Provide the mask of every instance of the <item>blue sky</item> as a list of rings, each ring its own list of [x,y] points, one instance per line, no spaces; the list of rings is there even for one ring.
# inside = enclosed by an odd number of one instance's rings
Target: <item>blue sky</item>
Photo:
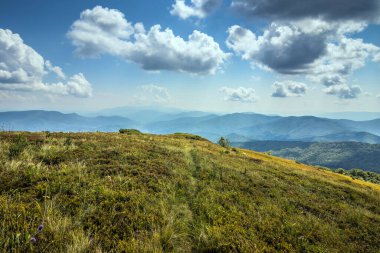
[[[37,1],[2,0],[0,4],[0,110],[45,109],[82,112],[120,106],[164,106],[195,110],[226,112],[246,111],[282,114],[313,114],[344,111],[380,111],[380,87],[378,73],[380,69],[380,4],[378,0],[359,0],[342,6],[342,1],[314,0],[302,5],[293,0],[276,1],[240,0],[164,0],[136,1],[132,0],[102,1]]]

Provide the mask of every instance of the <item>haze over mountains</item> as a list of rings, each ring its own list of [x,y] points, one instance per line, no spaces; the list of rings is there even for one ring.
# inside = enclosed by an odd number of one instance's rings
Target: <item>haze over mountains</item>
[[[234,113],[221,115],[196,111],[182,111],[173,109],[161,110],[155,110],[151,108],[119,108],[118,111],[106,110],[98,113],[98,116],[84,116],[73,113],[68,114],[52,111],[44,111],[40,110],[28,111],[0,112],[0,125],[3,130],[50,131],[105,131],[109,132],[116,131],[121,128],[135,128],[147,132],[159,134],[182,132],[197,134],[216,142],[220,136],[225,136],[234,142],[243,142],[255,140],[263,140],[321,142],[332,142],[351,141],[375,144],[380,142],[380,119],[364,121],[357,121],[342,119],[331,119],[312,116],[286,117],[274,116],[252,113]]]

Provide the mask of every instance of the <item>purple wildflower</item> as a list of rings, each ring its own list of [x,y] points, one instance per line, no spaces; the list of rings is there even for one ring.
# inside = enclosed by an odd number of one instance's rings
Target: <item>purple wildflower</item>
[[[36,238],[35,237],[31,237],[30,241],[33,243],[36,243]]]
[[[41,224],[40,226],[39,224],[38,230],[40,233],[43,229],[45,227]]]

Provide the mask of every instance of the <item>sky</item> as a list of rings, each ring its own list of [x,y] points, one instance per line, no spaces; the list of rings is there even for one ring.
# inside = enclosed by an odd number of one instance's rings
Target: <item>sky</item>
[[[166,107],[214,112],[255,112],[259,113],[293,115],[351,111],[380,111],[380,0],[191,0],[110,0],[106,1],[86,0],[0,0],[0,111],[40,109],[68,112],[88,112],[109,108],[125,106],[141,106]]]

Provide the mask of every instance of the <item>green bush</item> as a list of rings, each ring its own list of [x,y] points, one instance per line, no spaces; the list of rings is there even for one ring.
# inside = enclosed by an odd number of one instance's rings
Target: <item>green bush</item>
[[[133,129],[119,129],[119,133],[124,134],[130,134],[128,135],[137,134],[142,134],[139,130]]]
[[[185,133],[180,133],[178,132],[173,134],[176,136],[184,137],[186,139],[195,140],[204,141],[208,141],[208,140],[198,135],[191,134]]]
[[[380,174],[373,172],[365,171],[361,169],[354,169],[350,170],[344,171],[344,174],[346,174],[350,176],[354,179],[359,179],[367,181],[374,183],[380,184]],[[338,172],[339,169],[335,171]]]
[[[337,168],[339,169],[335,170],[335,172],[341,174],[345,174],[345,170],[341,168]]]

